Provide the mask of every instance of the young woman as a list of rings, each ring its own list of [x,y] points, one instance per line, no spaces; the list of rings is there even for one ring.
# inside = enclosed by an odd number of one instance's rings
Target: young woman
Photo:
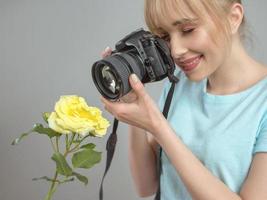
[[[242,40],[245,28],[244,9],[240,0],[145,0],[145,16],[147,25],[152,32],[168,41],[173,58],[177,66],[176,75],[180,80],[176,86],[167,121],[161,113],[170,85],[167,80],[162,96],[159,101],[159,108],[145,90],[142,84],[136,75],[131,75],[129,80],[133,91],[119,102],[110,102],[103,98],[101,99],[106,109],[118,119],[130,125],[130,138],[129,153],[131,170],[139,195],[145,197],[156,193],[158,186],[158,179],[156,169],[156,148],[159,144],[163,150],[162,158],[161,191],[161,200],[267,200],[267,194],[267,68],[249,56],[243,47]],[[106,57],[110,52],[109,48],[101,54]]]

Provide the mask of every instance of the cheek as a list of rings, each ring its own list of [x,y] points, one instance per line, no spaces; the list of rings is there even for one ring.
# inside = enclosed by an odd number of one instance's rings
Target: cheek
[[[192,44],[196,50],[203,54],[205,54],[207,52],[212,51],[212,50],[214,47],[214,45],[210,37],[207,32],[203,30],[199,30],[199,31],[192,35],[192,41],[195,41]]]
[[[216,66],[222,61],[222,58],[224,54],[224,48],[220,46],[220,47],[217,46],[212,38],[208,32],[204,30],[200,30],[197,34],[192,37],[194,37],[192,41],[195,41],[191,44],[193,49],[198,53],[203,55],[204,56],[204,60],[206,63],[207,64],[215,67]]]

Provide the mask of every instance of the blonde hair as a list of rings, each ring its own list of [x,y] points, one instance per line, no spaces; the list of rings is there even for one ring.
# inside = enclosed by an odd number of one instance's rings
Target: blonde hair
[[[160,35],[163,30],[160,24],[166,23],[167,16],[170,16],[172,11],[178,12],[181,15],[185,17],[189,17],[187,12],[183,9],[186,8],[190,10],[201,22],[206,22],[211,19],[215,26],[217,30],[215,36],[215,33],[211,33],[211,37],[214,39],[215,43],[218,42],[218,38],[223,38],[228,41],[230,41],[230,25],[228,20],[226,16],[228,15],[230,8],[234,3],[238,3],[242,4],[241,0],[145,0],[145,7],[144,14],[146,23],[150,31],[156,35]],[[240,38],[243,39],[244,35],[245,17],[240,25],[239,32]],[[218,34],[221,34],[222,37],[218,37]]]

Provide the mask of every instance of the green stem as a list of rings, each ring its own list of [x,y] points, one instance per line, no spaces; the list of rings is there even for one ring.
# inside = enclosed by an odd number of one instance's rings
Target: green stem
[[[59,137],[56,137],[56,149],[58,153],[59,151],[59,142],[58,144],[59,140]]]
[[[50,139],[50,140],[52,147],[54,151],[55,153],[56,151],[56,149],[54,144],[51,138]]]
[[[71,138],[70,141],[69,148],[70,148],[73,142],[76,135],[76,133],[73,133]]]
[[[56,171],[52,182],[49,190],[45,198],[45,200],[52,200],[52,197],[55,191],[57,186],[56,182],[58,174],[57,171]]]
[[[56,186],[57,187],[59,183],[57,183],[58,181],[57,179],[58,175],[58,174],[57,169],[52,180],[52,182],[49,190],[45,198],[45,200],[51,200],[53,195],[56,190]],[[56,143],[55,145],[52,139],[50,139],[54,152],[59,152],[59,137],[56,137]]]
[[[65,137],[65,149],[68,149],[69,147],[69,143],[68,134],[66,134]]]
[[[78,143],[78,144],[68,151],[68,153],[70,153],[74,151],[79,147],[80,143]]]
[[[69,143],[68,144],[67,146],[66,144],[66,149],[64,155],[65,158],[71,151],[70,149],[71,147],[73,142],[76,135],[77,134],[73,133]]]

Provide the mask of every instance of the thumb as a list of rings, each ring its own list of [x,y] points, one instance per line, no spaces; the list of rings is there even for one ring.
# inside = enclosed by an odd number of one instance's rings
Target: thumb
[[[130,78],[130,83],[132,88],[137,95],[137,96],[144,97],[146,94],[147,96],[144,86],[140,80],[137,76],[136,74],[131,74],[129,80]]]

